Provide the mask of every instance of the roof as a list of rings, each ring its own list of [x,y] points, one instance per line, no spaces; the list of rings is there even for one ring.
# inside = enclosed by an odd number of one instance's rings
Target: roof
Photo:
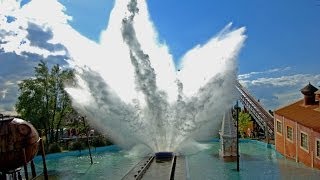
[[[304,126],[311,128],[315,131],[320,132],[320,114],[319,101],[317,101],[315,105],[303,105],[303,99],[299,101],[294,103],[287,106],[281,108],[275,111],[275,114],[279,115],[296,122]]]
[[[309,83],[309,84],[300,90],[302,94],[306,95],[310,94],[308,95],[313,94],[318,90],[318,89]]]

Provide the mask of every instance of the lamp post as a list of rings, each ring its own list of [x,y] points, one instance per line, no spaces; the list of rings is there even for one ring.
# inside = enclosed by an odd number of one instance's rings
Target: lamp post
[[[83,122],[85,133],[87,137],[86,136],[88,148],[89,149],[89,153],[91,164],[92,166],[93,162],[91,151],[90,145],[88,132],[88,128],[86,127],[85,118],[86,117],[81,116],[81,118],[83,121]]]
[[[236,104],[236,139],[237,149],[236,147],[237,151],[237,171],[239,171],[239,138],[238,134],[239,130],[239,115],[238,108],[239,110],[238,101],[237,99]]]

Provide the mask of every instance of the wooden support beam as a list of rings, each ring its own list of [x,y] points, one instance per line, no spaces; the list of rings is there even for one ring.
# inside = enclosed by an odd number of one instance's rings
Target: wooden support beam
[[[32,159],[30,163],[31,165],[32,178],[35,178],[36,176],[35,165],[33,160]]]
[[[43,169],[44,179],[47,180],[48,180],[48,173],[46,165],[45,155],[45,151],[44,147],[43,140],[44,139],[40,138],[40,142],[39,146],[40,144],[42,158],[43,164]]]
[[[25,148],[22,149],[23,154],[24,162],[23,166],[24,168],[25,179],[28,180],[29,179],[28,176],[27,162],[26,157]]]

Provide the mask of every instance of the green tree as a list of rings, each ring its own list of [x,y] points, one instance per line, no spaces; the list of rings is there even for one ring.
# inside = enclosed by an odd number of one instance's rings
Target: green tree
[[[251,117],[249,113],[246,113],[242,111],[239,114],[239,131],[242,137],[244,137],[244,134],[246,134],[246,131],[249,126],[251,121]]]
[[[29,121],[42,133],[42,129],[45,137],[46,137],[46,143],[52,143],[58,141],[58,131],[62,126],[64,122],[64,118],[73,111],[70,98],[64,89],[64,84],[67,82],[72,83],[74,79],[74,72],[69,69],[62,69],[58,64],[53,66],[50,70],[45,62],[41,61],[35,69],[35,77],[24,80],[19,84],[20,95],[19,96],[16,105],[17,112],[21,115],[21,117]]]

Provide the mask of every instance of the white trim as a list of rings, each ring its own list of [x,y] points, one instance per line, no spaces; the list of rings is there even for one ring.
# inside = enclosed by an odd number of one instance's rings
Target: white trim
[[[299,136],[300,134],[299,138],[300,136],[300,141],[299,145],[301,149],[309,153],[310,146],[309,148],[310,144],[309,146],[309,134],[304,131],[302,131],[300,130]],[[307,146],[308,149],[305,148],[301,146],[302,141],[301,137],[301,133],[305,134],[306,136],[307,134],[307,145],[308,147]]]
[[[314,165],[314,153],[315,152],[311,151],[311,166],[313,169]]]
[[[277,134],[282,136],[283,134],[283,122],[280,120],[276,119],[276,132]],[[281,132],[282,133],[278,132],[278,126],[277,122],[280,122],[281,124]]]
[[[315,154],[315,157],[320,160],[320,153],[319,151],[319,156],[317,156],[317,142],[318,140],[320,145],[320,139],[319,138],[315,138],[315,152],[314,150]]]
[[[309,148],[311,152],[311,166],[313,169],[314,165],[314,149],[312,147],[312,142],[310,138],[309,146],[310,144],[310,148]],[[311,129],[311,136],[314,137],[313,129]]]

